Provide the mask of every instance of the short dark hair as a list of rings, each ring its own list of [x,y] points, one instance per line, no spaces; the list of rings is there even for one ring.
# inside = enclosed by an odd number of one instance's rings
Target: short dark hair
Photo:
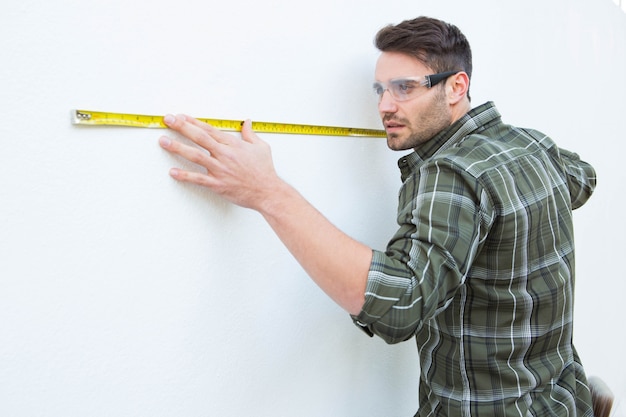
[[[406,20],[396,25],[389,25],[379,30],[375,38],[375,45],[381,52],[400,52],[414,57],[434,71],[439,72],[458,70],[466,72],[471,80],[472,68],[472,54],[468,40],[458,27],[440,20],[433,18],[422,16],[411,20]]]

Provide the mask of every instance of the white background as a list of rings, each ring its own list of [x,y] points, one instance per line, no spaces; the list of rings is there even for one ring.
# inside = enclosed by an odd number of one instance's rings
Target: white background
[[[610,0],[442,1],[438,0],[194,1],[13,0],[4,2],[0,16],[0,252],[0,416],[116,416],[410,416],[417,408],[418,365],[414,342],[391,346],[363,335],[343,312],[313,285],[257,213],[229,205],[206,190],[177,183],[168,176],[168,168],[183,164],[156,145],[162,130],[72,126],[70,108],[150,114],[181,112],[203,117],[381,128],[370,90],[376,54],[372,39],[383,25],[422,15],[438,17],[458,25],[468,37],[474,49],[473,105],[493,99],[508,123],[540,129],[596,167],[600,181],[592,201],[576,212],[577,276],[575,343],[589,374],[602,376],[620,399],[626,397],[626,367],[623,362],[625,305],[624,144],[626,41],[626,14]],[[388,150],[383,139],[309,137],[267,134],[278,171],[345,232],[380,250],[395,230],[396,195],[400,184],[396,161],[401,155]]]

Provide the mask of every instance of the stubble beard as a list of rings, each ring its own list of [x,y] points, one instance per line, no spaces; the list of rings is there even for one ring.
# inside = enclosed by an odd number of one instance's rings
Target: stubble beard
[[[438,133],[452,124],[452,116],[449,108],[445,100],[445,94],[437,94],[434,98],[432,104],[427,110],[411,120],[404,118],[397,118],[393,115],[385,116],[384,121],[393,120],[404,125],[409,131],[408,136],[403,140],[404,135],[393,133],[387,135],[387,143],[389,148],[395,151],[399,151],[417,148],[430,140]]]

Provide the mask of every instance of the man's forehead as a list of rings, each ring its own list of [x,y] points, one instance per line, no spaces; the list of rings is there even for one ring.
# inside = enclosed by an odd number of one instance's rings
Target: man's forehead
[[[387,81],[395,79],[420,76],[426,75],[432,72],[431,69],[415,57],[405,53],[397,52],[382,52],[378,58],[375,68],[375,79],[381,81]]]

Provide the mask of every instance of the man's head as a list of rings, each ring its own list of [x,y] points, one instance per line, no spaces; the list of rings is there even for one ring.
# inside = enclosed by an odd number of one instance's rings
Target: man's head
[[[388,135],[388,143],[391,149],[400,150],[414,148],[427,141],[440,131],[447,127],[470,110],[469,83],[472,70],[471,50],[468,41],[456,26],[429,17],[420,17],[415,19],[388,26],[380,30],[376,36],[375,45],[382,52],[376,67],[376,82],[374,87],[379,97],[379,110]]]
[[[407,20],[395,25],[390,25],[383,28],[376,34],[375,45],[381,52],[397,52],[412,56],[437,73],[453,70],[465,71],[471,79],[472,69],[472,55],[470,46],[468,41],[461,31],[455,26],[437,19],[426,17],[419,17],[412,20]]]

